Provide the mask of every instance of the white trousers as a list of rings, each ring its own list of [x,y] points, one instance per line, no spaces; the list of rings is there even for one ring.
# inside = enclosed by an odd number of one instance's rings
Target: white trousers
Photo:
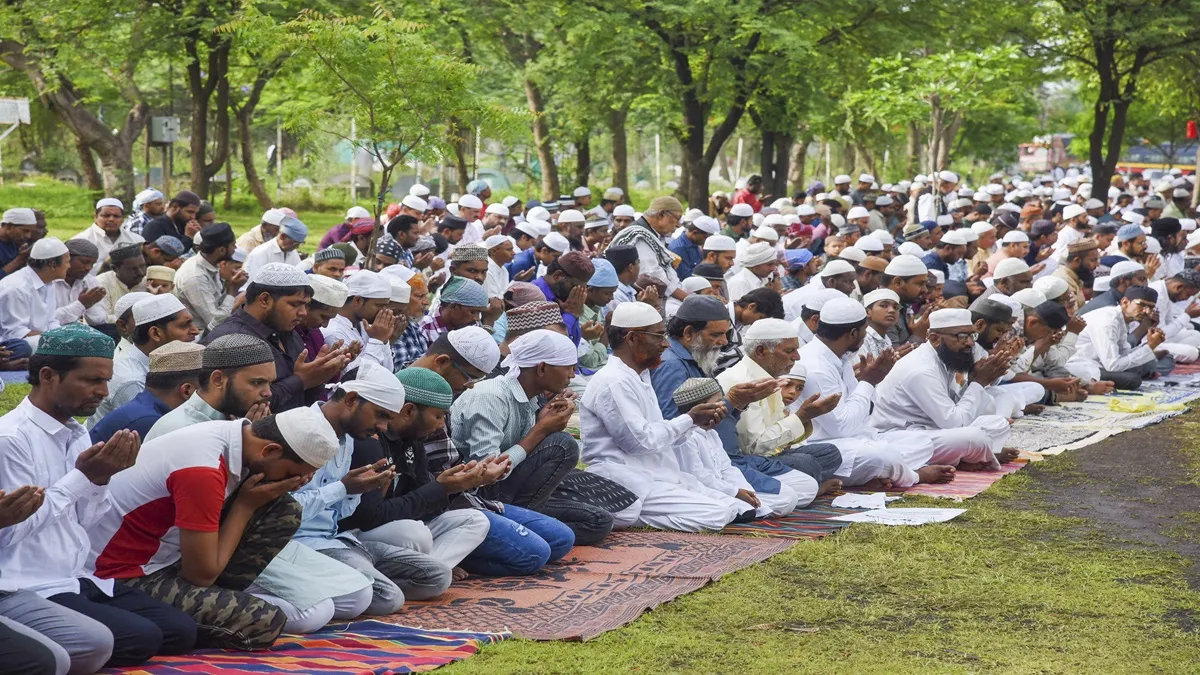
[[[760,504],[756,512],[756,517],[784,516],[796,509],[799,498],[797,492],[781,481],[780,490],[778,494],[755,492]],[[782,477],[774,477],[779,481]]]
[[[928,431],[934,446],[934,453],[928,464],[957,466],[960,462],[979,463],[986,463],[999,470],[999,464],[996,453],[1003,449],[1003,445],[1010,433],[1010,427],[1004,418],[997,416],[982,416],[975,421],[976,426],[941,430]]]
[[[429,555],[451,567],[455,567],[481,544],[489,532],[490,522],[483,513],[475,509],[453,509],[445,512],[426,522],[411,520],[400,520],[391,522],[369,531],[356,534],[361,541],[373,541],[403,548],[407,548]]]
[[[984,390],[992,397],[993,405],[992,414],[1004,417],[1018,418],[1023,416],[1023,411],[1026,406],[1040,402],[1045,396],[1045,387],[1035,382],[1012,382],[988,387]]]
[[[1172,337],[1170,341],[1162,343],[1159,348],[1167,351],[1177,362],[1188,363],[1196,361],[1200,356],[1200,350],[1196,345],[1190,344],[1192,336],[1196,336],[1196,340],[1200,342],[1200,332],[1194,331],[1184,331]],[[1181,336],[1185,340],[1180,340]]]
[[[792,509],[788,509],[788,513],[796,508],[805,508],[815,499],[820,488],[819,483],[811,476],[795,469],[790,471],[773,477],[782,484],[781,496],[784,490],[789,489],[795,493],[795,502]],[[764,494],[756,493],[762,502]],[[772,498],[776,495],[767,495]]]
[[[718,496],[714,493],[702,493],[688,490],[677,484],[654,480],[647,494],[628,508],[614,515],[614,529],[641,526],[657,529],[690,532],[700,532],[708,530],[719,530],[732,521],[741,513],[750,509],[750,505],[733,497]]]
[[[334,619],[343,621],[352,619],[363,614],[370,604],[373,596],[372,588],[368,586],[352,593],[323,600],[308,608],[301,610],[287,600],[268,594],[254,583],[246,590],[253,595],[281,609],[286,617],[285,632],[295,634],[305,634],[317,631]]]

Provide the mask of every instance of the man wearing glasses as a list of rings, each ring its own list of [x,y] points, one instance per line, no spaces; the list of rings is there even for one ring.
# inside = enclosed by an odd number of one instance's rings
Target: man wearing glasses
[[[1082,379],[1112,381],[1117,389],[1135,390],[1141,387],[1142,379],[1155,373],[1156,360],[1165,336],[1157,325],[1159,318],[1156,308],[1158,294],[1155,289],[1145,286],[1128,286],[1119,305],[1097,309],[1082,315],[1087,325],[1079,335],[1075,351],[1065,366],[1072,374]],[[1129,322],[1138,322],[1138,327],[1130,333]],[[1139,343],[1135,346],[1130,344],[1131,337]]]
[[[608,247],[623,246],[636,246],[641,274],[652,276],[666,285],[666,294],[681,301],[689,294],[681,287],[674,261],[679,257],[668,249],[665,239],[677,229],[684,212],[682,204],[672,196],[656,197],[640,218],[614,235]]]
[[[965,309],[941,309],[930,313],[928,340],[898,362],[876,388],[876,403],[871,419],[872,426],[882,432],[907,429],[927,430],[933,443],[933,453],[926,464],[954,466],[959,470],[999,469],[1000,464],[1016,458],[1018,450],[1002,447],[1010,432],[1009,420],[1003,416],[984,414],[991,401],[983,389],[1006,373],[1013,356],[1009,351],[999,351],[976,362],[973,350],[977,336],[970,311]]]

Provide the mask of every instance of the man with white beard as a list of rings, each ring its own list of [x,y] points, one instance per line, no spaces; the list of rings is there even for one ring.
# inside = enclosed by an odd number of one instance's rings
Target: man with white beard
[[[729,413],[715,429],[732,464],[740,470],[757,493],[779,495],[783,484],[801,496],[796,508],[807,506],[817,494],[819,484],[830,477],[842,462],[836,447],[825,444],[814,444],[805,447],[805,456],[797,456],[795,468],[768,457],[743,455],[740,450],[737,433],[737,421],[742,409],[775,393],[779,387],[777,380],[768,377],[730,387],[724,394]],[[672,396],[687,379],[711,377],[722,349],[727,343],[731,324],[727,306],[713,296],[692,295],[685,299],[667,326],[668,349],[662,354],[662,364],[651,373],[652,385],[664,419],[672,419],[680,414]],[[830,488],[841,488],[839,483]]]

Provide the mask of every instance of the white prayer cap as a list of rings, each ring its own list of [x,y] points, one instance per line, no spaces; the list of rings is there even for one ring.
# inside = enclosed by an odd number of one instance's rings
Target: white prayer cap
[[[919,257],[902,253],[891,260],[885,269],[885,274],[894,277],[901,277],[901,278],[918,276],[927,274],[927,267]],[[906,242],[906,245],[912,242]]]
[[[390,277],[385,277],[388,281],[391,287],[390,302],[405,304],[409,303],[411,296],[411,288],[408,283],[397,278],[388,276]]]
[[[1025,273],[1030,271],[1029,265],[1022,258],[1005,258],[998,263],[993,274],[993,279],[1001,279]]]
[[[1011,298],[1026,308],[1035,308],[1048,300],[1044,294],[1035,288],[1027,288],[1012,294]]]
[[[895,244],[895,238],[891,233],[885,230],[878,230],[867,236],[873,238],[874,238],[881,242],[885,246],[891,246]]]
[[[684,215],[681,218],[681,223],[687,224],[704,215],[704,214],[699,208],[692,208],[685,211]]]
[[[543,243],[552,249],[561,253],[566,253],[570,247],[569,241],[561,233],[555,232],[551,232],[543,237]]]
[[[578,364],[578,349],[570,338],[557,332],[544,329],[538,329],[521,336],[509,344],[510,353],[501,364],[508,369],[507,376],[511,378],[518,377],[522,368],[533,367],[543,363],[554,366],[574,366]]]
[[[875,177],[870,174],[864,173],[859,176],[859,182],[871,183],[875,183]]]
[[[309,279],[313,292],[312,300],[326,306],[340,308],[344,306],[349,294],[347,286],[342,282],[332,278],[317,274],[312,274]]]
[[[786,207],[790,207],[794,205],[791,199],[786,197],[780,197],[771,203],[771,208],[782,209]]]
[[[866,319],[866,311],[864,305],[847,297],[843,297],[827,301],[820,311],[820,323],[832,325],[845,325],[858,323]]]
[[[1190,194],[1188,190],[1181,187],[1176,187],[1172,193],[1172,197],[1176,199],[1188,197]]]
[[[429,188],[419,183],[416,183],[409,188],[409,195],[424,198],[430,194]]]
[[[254,284],[271,287],[298,287],[310,285],[308,275],[295,266],[284,263],[273,263],[266,263],[252,275],[249,281]]]
[[[818,276],[824,278],[846,273],[855,273],[854,268],[849,261],[836,259],[827,263]]]
[[[938,179],[944,182],[953,183],[958,183],[959,179],[958,175],[952,172],[948,171],[942,171],[937,174]]]
[[[339,441],[334,431],[322,413],[312,407],[300,406],[273,416],[280,433],[290,448],[304,463],[317,468],[322,467],[338,453]]]
[[[752,231],[750,236],[757,238],[766,240],[772,242],[778,241],[779,236],[777,231],[770,227],[764,224],[764,225]]]
[[[971,231],[978,235],[988,232],[995,231],[995,226],[988,222],[984,221],[980,221],[971,225]]]
[[[898,251],[900,254],[918,258],[919,259],[924,256],[926,252],[920,246],[913,242],[904,242],[898,247]]]
[[[1116,278],[1139,273],[1146,270],[1141,264],[1134,261],[1128,260],[1123,260],[1113,265],[1110,271],[1110,278]]]
[[[136,209],[147,203],[158,200],[162,200],[164,197],[162,193],[156,189],[152,188],[147,188],[138,193],[135,197],[133,203],[133,208]]]
[[[1190,232],[1187,236],[1186,248],[1191,249],[1200,244],[1200,230],[1195,230]]]
[[[1084,207],[1077,204],[1070,204],[1063,209],[1062,214],[1063,220],[1070,220],[1086,213],[1086,209]]]
[[[525,220],[515,225],[514,229],[519,231],[533,238],[540,236],[538,228],[534,221]]]
[[[756,228],[764,224],[765,216],[761,213],[755,213],[751,219],[753,226]]]
[[[133,316],[135,325],[139,326],[171,316],[185,309],[181,301],[174,295],[170,293],[166,293],[158,295],[154,295],[139,301],[133,305]]]
[[[801,204],[796,207],[796,215],[803,217],[817,215],[814,207],[808,204]]]
[[[1066,188],[1057,188],[1052,191],[1052,199],[1056,202],[1060,202],[1070,200],[1072,194],[1070,189]]]
[[[511,242],[515,243],[511,237],[501,234],[497,234],[489,237],[483,242],[484,247],[489,250],[501,245],[506,242]]]
[[[350,297],[360,297],[368,299],[390,299],[392,295],[391,284],[387,278],[378,273],[368,270],[359,270],[347,278],[345,284]]]
[[[5,211],[2,218],[0,218],[0,222],[18,225],[36,225],[36,215],[32,208],[13,208]]]
[[[780,319],[765,318],[757,321],[747,329],[744,338],[746,342],[770,340],[798,339],[799,335],[794,323]]]
[[[957,190],[957,194],[961,197],[971,197],[974,195],[974,191],[969,187],[964,184],[962,187]],[[970,201],[969,199],[964,201]]]
[[[620,328],[642,328],[654,325],[663,321],[662,317],[653,306],[639,301],[619,303],[612,313],[611,325]]]
[[[846,218],[849,220],[854,220],[860,218],[869,218],[869,212],[865,207],[859,206],[853,206],[847,213]]]
[[[451,345],[461,358],[473,367],[482,372],[489,373],[494,370],[499,361],[501,356],[498,346],[491,334],[479,326],[469,326],[464,328],[450,331],[447,335]]]
[[[121,317],[133,307],[133,305],[145,298],[154,297],[152,294],[141,291],[136,291],[125,294],[115,304],[114,311],[117,318]]]
[[[788,379],[797,380],[802,382],[806,381],[807,373],[806,367],[799,361],[796,361],[788,372],[781,377]]]
[[[723,235],[713,235],[706,239],[702,248],[705,251],[736,251],[736,242],[730,237]]]
[[[357,393],[363,399],[393,413],[399,413],[405,404],[405,390],[403,384],[387,369],[374,362],[364,360],[359,365],[356,379],[342,382],[337,386],[344,391]]]
[[[347,211],[345,217],[348,220],[366,218],[370,218],[371,216],[370,212],[362,206],[352,206]]]
[[[963,208],[972,206],[972,200],[960,198],[952,201],[949,206],[949,210],[958,210]],[[975,193],[974,192],[973,201],[988,201],[988,195],[984,192],[980,191]]]
[[[558,219],[558,223],[582,223],[586,220],[584,216],[580,211],[573,209],[568,209],[561,212]]]
[[[865,252],[872,253],[882,252],[884,247],[883,243],[874,235],[862,236],[855,244],[855,247]]]
[[[526,215],[527,220],[532,221],[543,221],[547,222],[551,219],[548,210],[541,206],[530,208]]]
[[[520,202],[519,198],[513,195],[509,195],[504,198],[500,203],[507,209],[511,209],[511,207]]]
[[[963,228],[955,231],[960,233],[964,240],[967,244],[978,241],[979,237],[976,233],[969,228]]]
[[[863,262],[866,257],[866,252],[859,248],[852,246],[846,247],[839,253],[837,257],[844,260],[848,260],[854,262],[855,264]]]
[[[1048,299],[1055,299],[1062,296],[1070,288],[1064,279],[1056,276],[1050,275],[1039,278],[1033,282],[1033,288],[1040,292]]]
[[[753,267],[776,260],[776,250],[772,244],[765,242],[757,242],[746,247],[739,257],[742,265],[747,268]]]
[[[946,280],[944,272],[938,269],[931,269],[927,272],[933,275],[935,280],[935,285],[943,285]]]
[[[762,224],[764,226],[774,227],[776,225],[787,225],[787,220],[783,214],[770,214],[765,217]]]
[[[711,288],[711,284],[709,280],[705,278],[693,276],[689,276],[681,282],[681,287],[690,293],[697,293],[708,288]]]
[[[418,196],[412,195],[411,194],[406,196],[400,201],[404,206],[423,213],[428,209],[428,205],[427,201]],[[505,210],[505,214],[507,214],[507,210]]]
[[[838,174],[833,180],[834,185],[838,184],[849,183],[851,180],[850,176],[845,174]]]
[[[35,260],[49,260],[58,258],[69,252],[67,247],[61,240],[51,237],[46,237],[35,242],[31,247],[29,257]]]
[[[899,295],[890,289],[885,288],[881,288],[867,293],[863,298],[863,303],[864,308],[869,307],[876,302],[883,300],[890,300],[898,304],[900,303]]]
[[[1187,218],[1181,218],[1177,220],[1179,220],[1181,227],[1183,231],[1189,232],[1193,231],[1197,229],[1197,223],[1195,219]]]
[[[998,207],[997,207],[996,211],[1008,211],[1019,214],[1021,211],[1021,207],[1011,202],[1006,202]]]
[[[939,215],[936,219],[936,224],[943,227],[948,226],[952,226],[954,223],[953,217],[949,215]]]
[[[893,200],[889,195],[884,194],[879,196],[876,200],[876,206],[887,206],[893,204]]]
[[[1108,291],[1110,288],[1111,276],[1094,277],[1092,288],[1094,293],[1100,293]]]
[[[1128,210],[1122,214],[1122,218],[1127,222],[1140,226],[1142,226],[1144,219],[1142,215],[1130,210]]]
[[[379,270],[379,274],[396,278],[407,283],[417,272],[403,264],[397,263],[383,268]]]
[[[1023,232],[1016,229],[1005,234],[1001,240],[1003,244],[1029,243],[1029,237]]]
[[[265,211],[259,221],[278,226],[281,224],[283,219],[287,217],[287,213],[280,209],[274,208]],[[365,217],[371,217],[368,212]]]
[[[814,312],[821,313],[825,305],[832,300],[840,298],[846,298],[847,296],[839,290],[831,288],[824,288],[812,294],[805,300],[804,308]]]
[[[546,220],[532,219],[527,221],[536,231],[536,236],[544,237],[550,234],[552,229],[551,224]]]
[[[1147,254],[1155,255],[1161,253],[1162,248],[1157,238],[1153,237],[1147,237],[1145,246]]]
[[[996,183],[989,183],[985,188],[986,193],[990,195],[999,195],[1004,193],[1005,189],[1003,185]]]
[[[748,204],[740,203],[732,206],[730,210],[730,215],[741,217],[752,217],[754,214],[752,207]]]
[[[960,230],[952,230],[952,231],[945,233],[940,241],[943,244],[959,246],[964,246],[968,243]]]
[[[845,218],[839,214],[834,213],[829,216],[831,226],[840,229],[848,223]],[[857,231],[857,226],[854,226],[854,230]]]
[[[109,206],[118,208],[119,210],[124,211],[123,203],[118,199],[109,197],[107,198],[103,198],[97,201],[95,205],[95,210],[97,211],[103,207]]]
[[[472,194],[461,195],[457,202],[460,208],[465,207],[475,209],[483,209],[483,202],[476,196]]]
[[[691,226],[710,235],[715,235],[719,232],[720,226],[716,220],[708,216],[700,216],[691,222]],[[601,225],[607,226],[607,221],[596,221]]]
[[[1108,195],[1108,199],[1117,199],[1122,193],[1120,189],[1114,186],[1109,188]]]
[[[949,308],[937,310],[931,313],[929,319],[929,324],[931,329],[944,329],[964,327],[971,327],[973,324],[970,310],[964,309],[954,309]]]
[[[589,188],[581,186],[574,189],[573,193],[573,197],[578,197],[591,196],[591,192]]]
[[[1092,197],[1085,202],[1084,207],[1087,210],[1097,209],[1104,208],[1105,204],[1101,201]]]
[[[631,205],[625,204],[620,204],[615,207],[612,213],[612,217],[635,217],[636,215],[635,209]]]

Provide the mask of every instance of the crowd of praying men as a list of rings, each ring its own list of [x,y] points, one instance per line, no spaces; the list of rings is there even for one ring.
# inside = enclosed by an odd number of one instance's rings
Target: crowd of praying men
[[[332,621],[395,614],[407,600],[435,599],[465,577],[530,576],[577,545],[598,545],[615,529],[635,527],[700,532],[792,512],[841,489],[887,490],[955,480],[957,472],[996,469],[1020,452],[1007,444],[1013,420],[1057,404],[1141,385],[1199,357],[1200,277],[1188,255],[1200,245],[1191,203],[1196,177],[1170,173],[1154,186],[1135,173],[1096,187],[1085,174],[1061,171],[1031,180],[997,174],[975,189],[948,170],[880,186],[872,175],[841,176],[785,198],[765,196],[758,176],[694,209],[662,195],[638,213],[618,187],[605,190],[596,204],[588,187],[546,202],[493,199],[487,182],[474,181],[450,204],[419,184],[378,219],[357,205],[306,254],[309,230],[295,210],[272,207],[241,237],[193,192],[142,191],[128,210],[118,198],[96,202],[94,223],[65,242],[49,236],[42,211],[11,207],[0,221],[0,369],[26,372],[32,389],[0,422],[0,673],[89,673],[204,647],[265,650],[283,634],[314,632]]]

